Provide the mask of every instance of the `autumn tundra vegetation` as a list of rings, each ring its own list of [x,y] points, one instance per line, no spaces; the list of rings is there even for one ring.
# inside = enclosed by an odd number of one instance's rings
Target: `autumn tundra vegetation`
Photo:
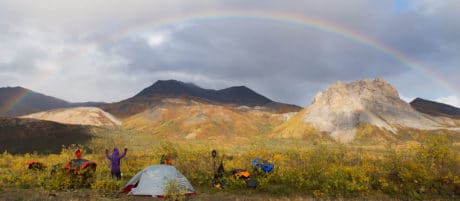
[[[185,175],[194,187],[208,193],[223,191],[237,194],[243,190],[247,193],[268,195],[272,197],[283,196],[301,196],[315,198],[347,198],[377,196],[386,196],[397,199],[435,199],[439,198],[456,199],[460,196],[460,161],[458,149],[448,135],[435,135],[424,138],[418,142],[407,143],[403,145],[390,144],[379,146],[357,146],[334,143],[307,143],[303,141],[289,141],[261,140],[239,147],[219,147],[205,143],[189,144],[158,140],[150,146],[137,147],[134,138],[130,136],[129,131],[111,131],[111,135],[105,134],[105,138],[94,138],[87,146],[75,145],[63,147],[61,153],[45,155],[36,153],[12,154],[5,152],[0,155],[0,181],[1,189],[38,189],[43,192],[55,192],[85,188],[108,197],[118,197],[126,181],[147,166],[159,163],[162,156],[166,154],[171,157],[173,165]],[[213,171],[212,160],[222,161],[226,172],[240,168],[247,169],[258,181],[258,187],[248,191],[245,182],[230,175],[225,176],[226,184],[222,189],[212,188]],[[75,149],[82,149],[83,157],[98,164],[97,169],[88,179],[87,172],[78,172],[71,176],[61,170],[51,174],[53,165],[65,162],[73,158]],[[130,151],[121,163],[123,180],[111,179],[109,162],[105,157],[104,151],[106,147],[122,147],[129,146]],[[268,159],[276,165],[271,173],[257,173],[252,171],[251,162],[255,157]],[[44,169],[28,169],[27,164],[33,160],[44,164]],[[213,149],[217,149],[218,155],[214,160],[210,154]]]

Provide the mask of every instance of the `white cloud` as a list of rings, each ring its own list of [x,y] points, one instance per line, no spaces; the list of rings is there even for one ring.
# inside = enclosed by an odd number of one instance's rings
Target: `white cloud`
[[[409,103],[416,98],[414,97],[406,96],[401,94],[400,97],[400,98],[408,103]]]
[[[60,66],[55,63],[43,61],[36,61],[34,66],[41,71],[50,72],[54,72],[60,68]]]
[[[143,38],[151,48],[155,48],[160,46],[172,40],[173,40],[172,36],[175,32],[180,31],[187,28],[189,28],[194,25],[190,23],[179,23],[177,24],[173,24],[166,27],[168,28],[162,27],[164,28],[159,28],[153,29],[146,31],[146,33],[141,34],[141,38]]]
[[[435,100],[435,101],[443,103],[454,106],[460,108],[460,98],[457,96],[456,96],[450,95],[452,96],[440,97]]]
[[[168,40],[168,34],[164,33],[153,33],[155,34],[151,34],[146,37],[147,43],[148,43],[150,47],[154,48],[161,45]]]
[[[423,14],[428,15],[432,15],[437,14],[448,11],[457,11],[460,5],[460,1],[456,0],[412,0],[411,3],[415,9],[422,12]]]
[[[121,89],[126,82],[123,82],[125,76],[123,71],[123,67],[128,65],[126,60],[115,53],[108,51],[103,51],[94,41],[77,40],[59,30],[52,30],[41,27],[20,25],[15,27],[11,26],[5,31],[0,33],[0,71],[0,87],[7,86],[20,86],[45,93],[49,95],[71,101],[80,101],[99,100],[110,101],[119,100],[127,96],[123,93],[128,90],[120,91],[116,89]],[[98,86],[114,86],[114,89],[103,89]]]

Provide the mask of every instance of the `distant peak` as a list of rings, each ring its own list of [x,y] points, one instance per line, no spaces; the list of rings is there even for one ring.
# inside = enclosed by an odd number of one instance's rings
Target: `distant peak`
[[[152,86],[187,86],[200,87],[193,83],[189,82],[188,83],[176,80],[170,79],[172,80],[159,80],[155,82]]]
[[[262,106],[267,104],[273,102],[273,101],[261,95],[247,87],[242,85],[240,86],[235,86],[219,90],[210,89],[206,89],[196,85],[192,83],[186,83],[181,81],[173,80],[158,80],[152,85],[144,89],[139,93],[135,96],[152,97],[195,97],[220,103],[227,103],[240,105],[255,106]]]
[[[431,100],[425,99],[418,97],[416,98],[410,102],[410,104],[417,103],[423,103],[421,104],[425,103],[434,104],[443,105],[455,108],[458,108],[456,107],[455,106],[444,103]]]
[[[447,104],[429,100],[420,98],[417,98],[410,102],[411,106],[418,111],[424,113],[431,115],[438,116],[444,116],[457,119],[460,119],[460,108]]]
[[[192,96],[201,97],[207,93],[207,91],[196,85],[191,83],[185,83],[181,81],[173,80],[159,80],[155,82],[155,83],[148,87],[144,89],[139,93],[135,96],[160,96],[171,97],[188,96]]]
[[[226,89],[238,90],[242,90],[241,91],[245,90],[246,91],[254,91],[249,88],[245,86],[233,86]]]
[[[254,95],[258,95],[263,96],[261,95],[249,88],[245,86],[233,86],[231,87],[220,90],[218,91],[220,92],[229,93],[237,93],[236,94],[245,96],[250,94]]]
[[[157,80],[156,83],[169,83],[167,82],[174,83],[184,83],[182,82],[177,80],[171,79],[167,80]]]
[[[425,99],[418,97],[414,99],[410,102],[416,102],[423,101],[427,101]]]
[[[385,80],[381,78],[377,78],[373,80],[366,78],[354,81],[349,83],[345,83],[341,81],[337,81],[332,85],[325,90],[325,92],[331,91],[337,92],[337,91],[341,92],[345,94],[372,94],[381,94],[386,96],[390,96],[394,97],[399,98],[399,95],[396,89],[392,86]]]
[[[170,79],[172,80],[160,80],[156,81],[153,85],[162,84],[185,84],[185,83],[180,81],[174,80]]]
[[[9,86],[5,87],[1,87],[0,89],[4,89],[17,90],[30,90],[23,87],[19,86],[16,86],[12,87]]]

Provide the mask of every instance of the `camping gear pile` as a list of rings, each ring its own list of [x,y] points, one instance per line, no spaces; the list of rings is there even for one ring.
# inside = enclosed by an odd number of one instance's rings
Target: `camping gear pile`
[[[78,158],[77,159],[73,159],[69,160],[66,164],[60,163],[52,165],[50,173],[53,175],[59,172],[60,173],[67,173],[73,175],[80,175],[84,174],[88,176],[93,176],[96,170],[97,164],[94,162],[86,159]],[[31,161],[27,163],[27,168],[30,170],[44,170],[48,167],[43,163],[38,161]]]
[[[58,178],[62,176],[66,177],[70,182],[70,186],[78,188],[81,187],[89,187],[93,183],[95,178],[94,175],[96,171],[97,164],[92,161],[80,158],[75,159],[71,159],[66,163],[60,163],[52,165],[50,169],[50,173],[51,177]],[[27,168],[30,170],[39,171],[43,171],[47,169],[47,167],[44,163],[36,161],[32,161],[27,163]]]
[[[51,176],[62,175],[69,178],[71,182],[73,187],[89,187],[93,183],[95,179],[94,175],[95,175],[97,165],[95,162],[79,158],[81,159],[74,159],[70,160],[65,164],[60,163],[52,166],[51,172]]]
[[[97,165],[95,162],[84,159],[72,159],[66,163],[62,170],[63,171],[73,174],[88,174],[88,176],[93,176],[96,170]]]
[[[58,171],[66,174],[72,177],[79,176],[83,176],[84,181],[93,177],[96,170],[97,165],[95,162],[85,159],[82,158],[82,153],[80,149],[77,149],[75,153],[75,159],[73,159],[69,160],[63,167],[61,163],[53,165],[51,172],[51,174],[54,174],[58,172]]]
[[[73,187],[89,187],[93,183],[95,178],[94,175],[96,171],[97,164],[95,162],[82,158],[81,150],[77,149],[75,153],[75,159],[71,159],[64,165],[61,163],[53,165],[51,171],[52,176],[62,175],[70,179],[71,185]]]
[[[250,172],[244,169],[234,169],[228,173],[225,173],[222,159],[220,160],[220,164],[216,171],[216,163],[217,153],[214,149],[211,154],[213,159],[213,176],[212,185],[214,188],[221,189],[225,187],[228,183],[225,177],[227,175],[231,175],[235,178],[244,180],[248,188],[256,188],[259,183],[257,179],[258,176],[262,176],[271,172],[274,168],[274,163],[267,160],[263,160],[256,157],[251,163],[255,174],[252,177]]]

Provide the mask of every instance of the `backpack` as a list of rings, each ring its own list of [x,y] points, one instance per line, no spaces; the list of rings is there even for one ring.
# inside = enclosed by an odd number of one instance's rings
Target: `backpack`
[[[265,173],[267,173],[271,172],[274,168],[274,164],[268,161],[269,160],[264,160],[257,158],[256,158],[252,161],[252,165],[254,169],[254,171],[261,171]]]

